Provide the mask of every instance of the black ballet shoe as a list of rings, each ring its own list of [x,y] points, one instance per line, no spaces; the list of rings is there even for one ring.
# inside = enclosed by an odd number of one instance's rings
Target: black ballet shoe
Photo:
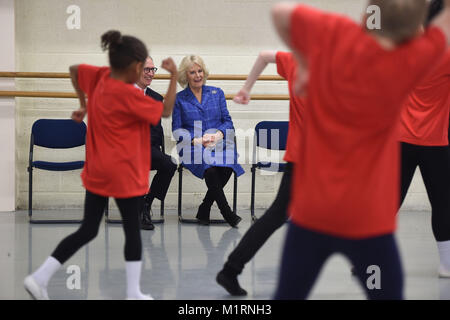
[[[241,287],[240,286],[236,275],[236,277],[231,276],[226,274],[222,271],[220,271],[217,275],[216,279],[217,283],[223,287],[230,295],[235,296],[246,296],[247,294],[246,290],[245,290]]]

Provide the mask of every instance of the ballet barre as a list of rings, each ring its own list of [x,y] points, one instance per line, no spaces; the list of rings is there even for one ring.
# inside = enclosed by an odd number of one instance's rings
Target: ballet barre
[[[38,91],[40,92],[34,91],[0,91],[0,97],[22,97],[45,98],[77,98],[76,93],[64,92],[48,92]],[[289,95],[252,95],[250,100],[289,100]],[[227,100],[232,100],[234,97],[234,95],[228,94],[225,96]]]
[[[50,78],[59,79],[70,78],[70,73],[42,72],[0,72],[0,78]],[[246,80],[248,75],[234,75],[216,74],[214,75],[209,75],[207,80]],[[262,75],[257,79],[264,81],[285,81],[285,79],[280,76],[274,75]],[[170,80],[170,74],[158,74],[154,76],[154,79],[165,80]]]
[[[40,91],[10,91],[0,91],[0,97],[20,97],[43,98],[63,98],[76,99],[77,97],[76,93],[72,92],[62,92]],[[40,72],[0,72],[0,78],[30,78],[53,79],[70,79],[70,73]],[[217,74],[208,76],[208,80],[216,80],[235,81],[246,80],[248,75],[229,75]],[[251,95],[251,100],[263,100],[270,101],[289,100],[289,95],[279,95],[264,94],[260,95]],[[279,76],[269,75],[263,75],[258,78],[258,80],[265,81],[285,81],[285,79]],[[160,74],[155,76],[154,79],[159,80],[168,80],[171,75]],[[235,96],[232,94],[226,94],[225,96],[227,100],[232,100]]]

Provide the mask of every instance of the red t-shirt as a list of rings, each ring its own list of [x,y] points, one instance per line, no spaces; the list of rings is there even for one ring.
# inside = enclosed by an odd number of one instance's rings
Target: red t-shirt
[[[408,42],[391,51],[384,49],[360,26],[342,16],[325,13],[300,4],[291,15],[291,42],[293,47],[304,55],[308,62],[309,80],[301,139],[301,150],[298,154],[298,165],[294,166],[292,199],[289,210],[293,222],[311,230],[349,239],[359,239],[393,233],[396,227],[396,214],[399,202],[399,148],[397,130],[402,106],[409,93],[421,80],[425,72],[445,54],[446,40],[442,31],[435,27],[430,27],[423,36]]]
[[[80,88],[88,95],[88,103],[87,107],[88,119],[86,146],[86,162],[81,175],[84,186],[89,191],[102,196],[108,196],[116,198],[128,198],[147,194],[149,187],[150,155],[150,146],[149,139],[150,133],[149,124],[156,125],[160,120],[163,108],[163,104],[145,95],[131,84],[127,84],[110,77],[110,69],[106,67],[96,67],[88,65],[79,65],[78,70],[78,81]]]
[[[284,160],[288,162],[296,162],[295,153],[300,147],[300,129],[302,124],[302,120],[301,116],[304,108],[304,99],[296,96],[293,92],[294,80],[295,82],[297,71],[297,63],[292,53],[284,52],[277,52],[276,57],[277,73],[288,81],[288,85],[290,98],[289,111],[289,129],[286,150]]]
[[[449,144],[448,137],[449,117],[450,109],[450,52],[447,52],[445,57],[437,67],[409,96],[402,114],[400,128],[400,141],[416,145],[427,146],[446,146]]]

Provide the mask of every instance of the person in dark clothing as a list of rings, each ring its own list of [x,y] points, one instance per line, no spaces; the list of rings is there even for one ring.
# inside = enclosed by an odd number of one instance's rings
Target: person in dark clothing
[[[151,127],[151,170],[156,170],[157,172],[153,179],[148,193],[145,195],[141,212],[141,228],[145,230],[154,230],[154,225],[151,219],[151,207],[154,199],[156,198],[161,201],[163,201],[167,193],[168,189],[177,167],[174,160],[168,155],[163,152],[164,132],[160,121],[157,125]],[[144,91],[144,94],[158,101],[163,101],[163,96],[150,88],[149,87],[157,70],[151,57],[147,57],[142,74],[135,86]]]

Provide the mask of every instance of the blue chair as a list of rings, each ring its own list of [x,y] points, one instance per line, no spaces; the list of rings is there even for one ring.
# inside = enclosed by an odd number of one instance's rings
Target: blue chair
[[[252,222],[257,219],[254,212],[255,202],[255,185],[256,169],[277,172],[284,172],[286,165],[285,163],[278,163],[258,161],[258,148],[262,148],[270,150],[286,150],[289,121],[261,121],[255,127],[255,133],[253,147],[253,158],[251,170],[252,175],[251,192],[251,208],[250,206]]]
[[[33,161],[33,155],[34,145],[52,149],[67,149],[85,145],[86,131],[86,126],[84,122],[78,123],[70,119],[41,119],[34,122],[32,129],[30,141],[29,162],[28,170],[29,176],[29,223],[79,223],[83,220],[38,220],[32,219],[32,204],[33,168],[50,171],[68,171],[82,169],[84,165],[84,161],[59,162],[37,161]]]

